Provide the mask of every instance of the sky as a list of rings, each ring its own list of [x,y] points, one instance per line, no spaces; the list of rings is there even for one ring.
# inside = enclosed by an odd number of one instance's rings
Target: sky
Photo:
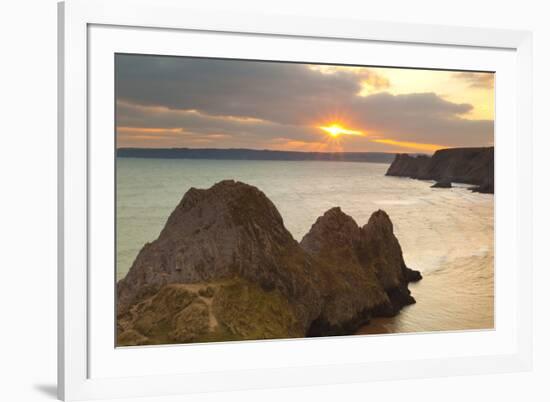
[[[117,147],[166,148],[176,147],[199,148],[239,148],[331,152],[392,152],[431,153],[440,148],[494,145],[494,74],[490,73],[304,64],[200,58],[118,54],[115,59],[116,115]]]

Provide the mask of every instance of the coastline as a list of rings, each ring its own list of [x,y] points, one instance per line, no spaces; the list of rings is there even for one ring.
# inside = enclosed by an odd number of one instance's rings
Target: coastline
[[[293,162],[290,167],[286,162],[235,161],[218,163],[219,171],[209,161],[161,160],[135,160],[125,159],[121,164],[121,173],[130,168],[133,179],[120,181],[124,188],[130,184],[120,201],[128,200],[132,219],[124,223],[140,224],[134,218],[139,215],[138,221],[146,217],[143,208],[148,199],[155,199],[159,190],[169,199],[172,190],[176,198],[183,187],[202,186],[203,181],[226,173],[228,169],[243,180],[253,179],[257,185],[266,189],[266,194],[275,203],[294,238],[299,240],[309,229],[315,218],[334,205],[339,205],[359,222],[366,222],[369,212],[378,209],[387,210],[392,219],[396,235],[403,249],[405,259],[410,266],[422,271],[428,285],[431,280],[431,272],[446,263],[441,256],[457,259],[474,253],[483,253],[493,245],[493,195],[469,192],[465,184],[449,189],[431,189],[428,181],[414,180],[383,175],[388,166],[383,164],[312,162],[305,163]],[[470,324],[469,320],[474,319],[476,314],[471,314],[467,319],[438,327],[427,325],[423,328],[402,326],[389,332],[416,332],[469,328],[484,328],[488,326],[486,319],[480,319],[479,324]],[[427,299],[423,292],[423,281],[410,285],[419,305],[404,308],[397,318],[411,314]],[[142,227],[150,232],[154,225],[161,226],[166,219],[159,216],[159,205],[155,204],[156,221],[144,220]],[[442,288],[461,296],[468,286],[451,287],[443,283]],[[439,316],[442,323],[447,319],[445,312],[432,307],[431,314]],[[473,300],[474,305],[469,307],[473,312],[487,309]],[[162,175],[165,179],[159,182],[146,174]],[[487,289],[480,289],[480,293],[492,293],[492,286],[487,282]],[[163,183],[161,187],[150,189],[149,182]],[[471,241],[464,242],[463,236],[454,236],[456,232],[466,234]],[[159,233],[144,236],[147,242],[154,239]],[[370,329],[373,330],[379,321],[375,318]],[[146,187],[139,187],[141,181],[135,181],[137,175]],[[416,211],[431,211],[420,215]],[[303,204],[308,208],[295,208]],[[386,326],[390,320],[382,320]],[[492,276],[492,267],[487,268]],[[172,202],[165,209],[170,210]],[[319,172],[324,173],[317,179]],[[135,194],[141,194],[138,200]],[[130,231],[135,232],[138,226]],[[205,171],[209,167],[214,170]]]
[[[128,273],[117,285],[117,346],[128,346],[215,341],[349,335],[376,316],[396,316],[403,307],[415,303],[407,284],[423,279],[421,273],[406,266],[390,217],[382,210],[373,211],[367,223],[361,226],[338,207],[333,207],[317,218],[307,235],[298,243],[287,230],[275,205],[256,187],[232,180],[223,180],[206,189],[190,188],[172,212],[158,238],[142,247]]]
[[[422,281],[410,285],[411,291],[416,296],[417,304],[406,307],[395,317],[383,317],[373,318],[369,324],[358,329],[355,334],[362,335],[414,333],[449,332],[472,330],[491,330],[495,328],[494,311],[494,263],[494,254],[492,250],[482,257],[465,257],[456,259],[446,264],[439,273],[424,272]],[[439,290],[446,287],[449,292],[448,283],[455,283],[462,286],[467,286],[470,282],[483,280],[486,286],[477,286],[477,293],[468,292],[462,293],[460,303],[449,302],[448,293]],[[487,264],[488,270],[468,282],[453,274],[453,270],[463,271],[468,270],[476,271],[481,264]],[[478,307],[474,310],[470,309],[473,305]]]
[[[450,188],[454,182],[472,184],[471,191],[485,193],[494,193],[494,147],[486,147],[484,148],[451,148],[438,150],[431,156],[421,155],[397,154],[394,160],[386,173],[389,176],[407,177],[415,179],[433,180],[437,182],[431,187]]]

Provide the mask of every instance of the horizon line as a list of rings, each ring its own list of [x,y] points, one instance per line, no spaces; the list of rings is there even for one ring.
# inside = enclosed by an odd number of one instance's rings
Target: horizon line
[[[310,154],[381,154],[394,155],[404,152],[376,151],[319,151],[297,150],[272,149],[262,148],[263,149],[255,148],[238,147],[224,148],[204,147],[200,148],[182,147],[141,147],[124,146],[120,147],[116,147],[116,151],[123,150],[186,150],[199,151],[203,150],[214,151],[243,151],[266,152],[276,152]],[[427,154],[420,152],[411,152],[411,154]],[[471,147],[475,149],[479,147]],[[447,149],[446,147],[441,149]]]

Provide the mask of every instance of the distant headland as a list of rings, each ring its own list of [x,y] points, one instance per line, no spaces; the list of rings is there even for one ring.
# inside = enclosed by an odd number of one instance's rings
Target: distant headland
[[[395,153],[371,152],[312,152],[292,151],[270,150],[260,150],[241,148],[222,149],[212,148],[118,148],[116,157],[147,158],[176,159],[208,159],[231,160],[260,160],[283,161],[324,161],[349,162],[391,163],[394,159]]]
[[[494,147],[477,148],[456,148],[444,149],[436,151],[433,156],[413,156],[406,154],[398,154],[385,175],[407,177],[423,180],[434,180],[438,182],[433,187],[451,187],[452,182],[471,184],[476,185],[471,190],[482,193],[494,193]]]

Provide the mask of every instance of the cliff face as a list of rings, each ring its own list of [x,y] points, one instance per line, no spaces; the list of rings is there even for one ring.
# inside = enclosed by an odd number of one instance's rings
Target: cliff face
[[[402,306],[414,302],[407,288],[407,282],[420,278],[420,274],[406,268],[399,244],[393,234],[391,222],[385,213],[378,211],[362,229],[338,208],[333,208],[320,217],[299,245],[284,226],[282,218],[270,200],[257,188],[235,181],[223,181],[206,190],[189,189],[169,218],[158,239],[142,248],[126,277],[117,283],[117,344],[122,345],[175,343],[221,340],[293,337],[349,333],[375,315],[395,314]]]
[[[362,241],[362,231],[353,219],[338,208],[332,208],[317,220],[301,242],[303,249],[312,257],[319,261],[318,265],[322,279],[321,286],[322,303],[323,307],[321,313],[312,324],[308,331],[308,335],[315,336],[344,333],[348,332],[353,328],[367,322],[374,308],[387,310],[390,305],[390,301],[383,287],[376,277],[373,267],[366,264],[361,260]]]
[[[391,303],[391,309],[390,314],[395,314],[405,305],[410,304],[415,302],[408,289],[407,284],[423,279],[420,273],[407,267],[403,258],[401,247],[393,232],[393,225],[389,217],[385,211],[379,210],[372,214],[367,224],[362,227],[362,261],[372,267],[378,281],[387,293]]]
[[[394,176],[398,176],[416,178],[425,170],[430,161],[430,157],[425,155],[411,156],[407,154],[396,154],[395,158],[385,175]]]
[[[445,149],[436,151],[432,157],[422,156],[413,157],[406,154],[398,154],[385,175],[398,176],[427,180],[446,181],[472,184],[476,186],[472,190],[487,193],[494,193],[494,147],[486,148],[461,148]]]
[[[387,214],[380,210],[372,214],[368,223],[361,228],[351,217],[342,212],[340,208],[336,207],[328,211],[315,222],[309,233],[305,235],[300,244],[311,255],[323,262],[325,283],[326,287],[323,293],[325,297],[322,314],[310,328],[310,334],[340,333],[338,326],[342,321],[346,324],[359,325],[359,321],[366,322],[373,315],[391,316],[396,314],[404,306],[415,303],[406,284],[422,279],[420,273],[407,268],[403,259],[401,247],[393,233],[393,226]]]

